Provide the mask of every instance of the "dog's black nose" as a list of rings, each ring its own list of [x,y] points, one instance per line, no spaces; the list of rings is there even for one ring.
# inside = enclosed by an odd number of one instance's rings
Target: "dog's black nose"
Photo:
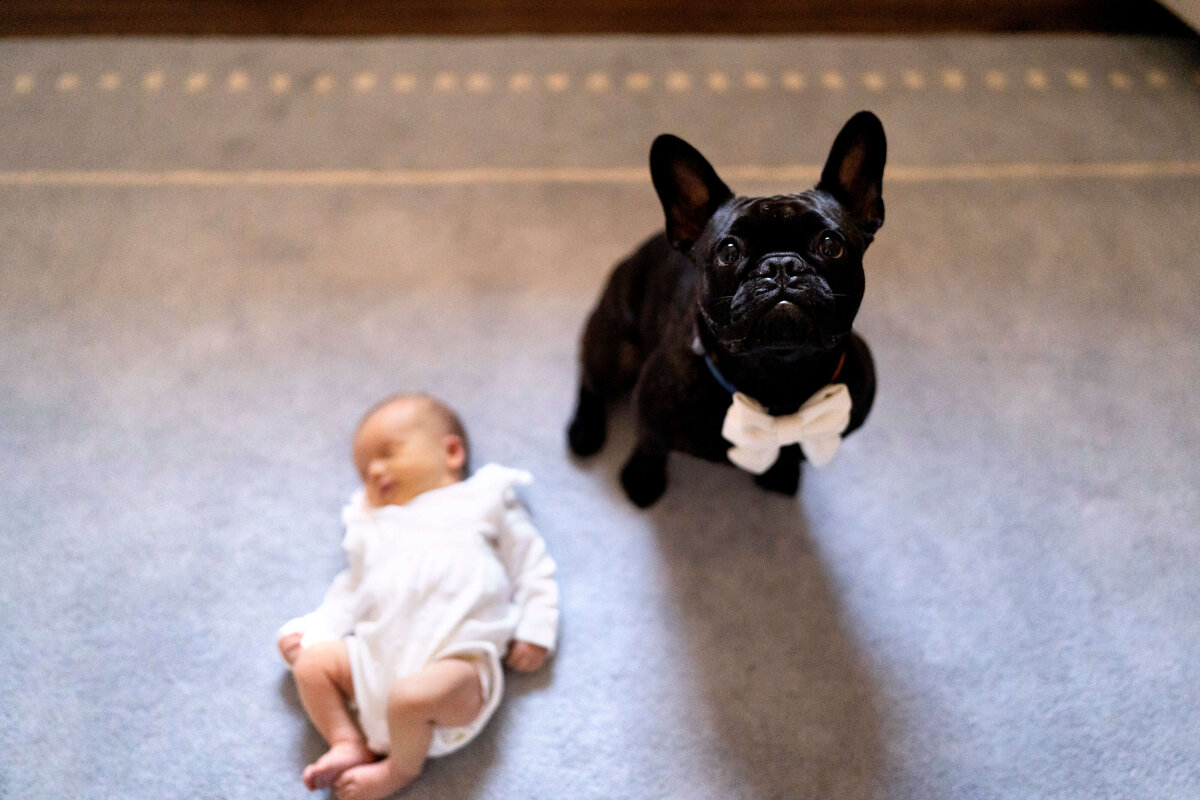
[[[759,277],[770,279],[782,287],[794,286],[800,282],[802,276],[807,269],[805,262],[795,254],[780,254],[778,255],[769,255],[761,260],[756,272]]]

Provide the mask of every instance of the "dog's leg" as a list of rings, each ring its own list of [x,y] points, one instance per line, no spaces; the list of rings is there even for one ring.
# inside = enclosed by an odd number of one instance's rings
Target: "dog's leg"
[[[638,418],[637,444],[621,472],[621,483],[629,499],[638,507],[647,508],[661,497],[667,487],[667,466],[668,454],[675,446],[680,415],[676,400],[679,375],[674,372],[670,355],[663,350],[657,350],[646,360],[633,391],[633,402]]]
[[[801,451],[799,445],[795,444],[782,448],[776,462],[764,473],[755,477],[755,482],[761,487],[768,490],[790,496],[794,496],[799,488],[801,477]]]
[[[603,448],[606,438],[606,417],[609,403],[619,399],[632,389],[642,362],[641,354],[635,343],[636,330],[632,328],[622,300],[622,289],[628,269],[618,268],[598,305],[589,317],[581,340],[580,355],[580,380],[576,409],[568,428],[568,445],[577,456],[591,456]]]
[[[576,409],[568,430],[568,441],[571,449],[577,456],[591,456],[601,449],[606,439],[606,405],[604,399],[598,394],[581,385],[579,391]]]
[[[665,491],[667,480],[667,451],[651,444],[640,442],[621,472],[621,483],[629,499],[636,505],[642,508],[647,508],[659,499]]]

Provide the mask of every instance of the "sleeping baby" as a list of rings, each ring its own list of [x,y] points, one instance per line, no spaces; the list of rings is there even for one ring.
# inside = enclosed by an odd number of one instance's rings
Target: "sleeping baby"
[[[339,800],[386,797],[418,777],[426,758],[448,754],[464,746],[484,727],[502,699],[503,663],[521,672],[541,669],[555,645],[559,612],[554,563],[515,492],[532,478],[525,472],[489,463],[468,477],[468,439],[456,415],[442,403],[425,394],[401,394],[385,400],[366,413],[353,438],[353,458],[363,484],[343,511],[348,568],[337,576],[318,609],[281,627],[277,647],[293,672],[304,709],[330,749],[302,773],[308,789],[332,788]]]

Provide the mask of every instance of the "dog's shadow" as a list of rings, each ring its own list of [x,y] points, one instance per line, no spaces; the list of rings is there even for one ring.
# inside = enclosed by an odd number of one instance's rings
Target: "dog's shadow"
[[[827,800],[857,800],[875,795],[882,762],[881,720],[874,685],[857,643],[848,629],[825,564],[821,560],[800,499],[770,493],[755,486],[749,476],[730,468],[672,455],[670,485],[662,499],[648,512],[656,529],[669,592],[688,652],[680,654],[695,666],[702,701],[715,718],[720,739],[711,749],[729,766],[739,769],[743,797],[812,797]]]

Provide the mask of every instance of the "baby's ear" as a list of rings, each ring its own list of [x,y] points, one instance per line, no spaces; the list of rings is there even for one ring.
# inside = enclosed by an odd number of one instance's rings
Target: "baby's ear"
[[[462,438],[453,434],[448,434],[443,438],[443,443],[447,459],[447,466],[454,471],[465,472],[466,456],[466,449]]]

